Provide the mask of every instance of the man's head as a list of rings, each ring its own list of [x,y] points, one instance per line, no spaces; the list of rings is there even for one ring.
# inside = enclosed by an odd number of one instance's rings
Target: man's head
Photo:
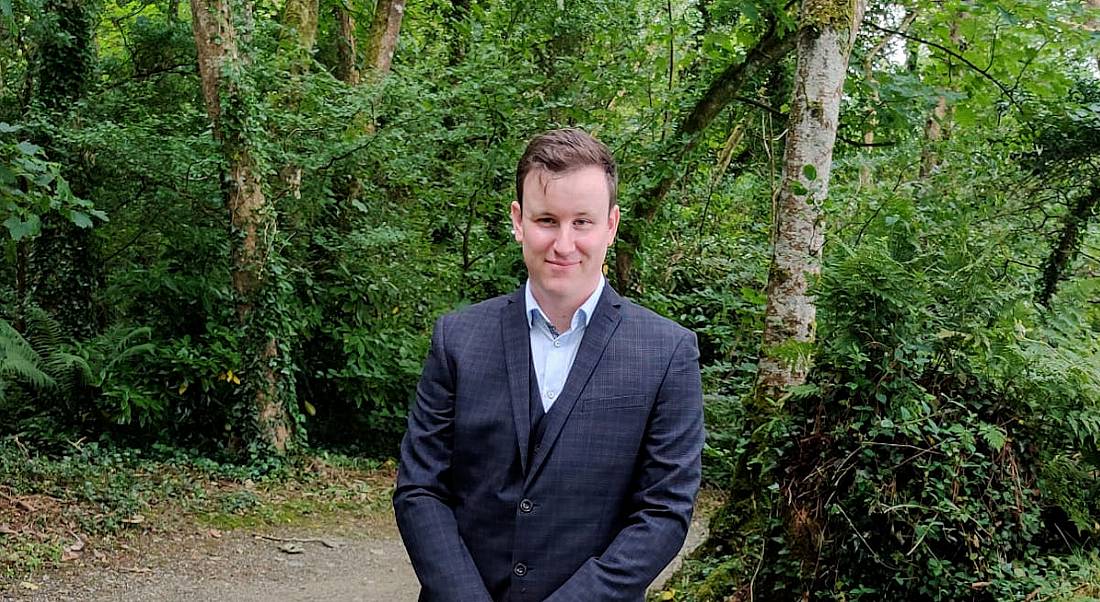
[[[528,174],[537,171],[543,171],[553,174],[563,174],[585,167],[593,166],[601,168],[606,176],[608,193],[610,199],[608,209],[617,204],[617,166],[606,145],[588,133],[578,128],[564,128],[548,131],[533,138],[529,143],[517,166],[516,173],[517,201],[521,208],[525,205],[524,183]]]
[[[516,168],[517,200],[511,205],[511,214],[516,240],[521,243],[534,294],[540,305],[575,308],[595,289],[600,277],[606,252],[616,233],[620,214],[615,198],[617,186],[616,166],[606,146],[587,133],[574,128],[549,131],[533,138]]]

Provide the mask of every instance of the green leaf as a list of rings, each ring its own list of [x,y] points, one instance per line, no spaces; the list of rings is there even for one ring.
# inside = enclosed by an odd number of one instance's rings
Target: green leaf
[[[26,221],[21,220],[18,216],[10,216],[3,224],[8,229],[11,236],[14,241],[18,241],[25,237],[33,236],[39,232],[41,223],[37,215],[30,215]]]
[[[1004,19],[1008,24],[1013,25],[1019,25],[1019,20],[1014,14],[1010,12],[1000,5],[996,5],[996,9],[999,14],[1000,18]]]
[[[1004,430],[997,426],[982,422],[979,425],[978,430],[981,437],[988,445],[996,451],[1000,451],[1007,442],[1007,435]]]
[[[78,211],[73,211],[70,216],[70,220],[79,227],[84,228],[90,228],[93,224],[88,214]]]
[[[17,125],[12,125],[5,122],[0,122],[0,133],[12,133],[20,131],[22,128]],[[7,3],[10,10],[10,0],[0,0],[0,7]]]
[[[807,181],[812,182],[817,179],[817,171],[815,166],[811,164],[805,164],[802,170],[803,174]]]
[[[17,146],[18,150],[25,155],[29,156],[33,156],[39,153],[42,149],[38,146],[32,143],[25,141],[21,141]]]

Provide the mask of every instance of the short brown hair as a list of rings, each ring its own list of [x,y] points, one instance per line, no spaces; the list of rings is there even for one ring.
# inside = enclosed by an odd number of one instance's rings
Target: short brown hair
[[[533,138],[529,143],[517,166],[516,173],[516,185],[518,204],[523,207],[523,186],[526,177],[531,171],[541,169],[554,174],[563,174],[582,168],[592,166],[602,168],[607,178],[610,203],[609,210],[617,204],[617,169],[616,164],[607,146],[591,135],[578,128],[562,128],[548,131]]]

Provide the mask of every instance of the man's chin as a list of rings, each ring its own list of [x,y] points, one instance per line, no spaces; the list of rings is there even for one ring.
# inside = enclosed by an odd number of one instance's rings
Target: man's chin
[[[575,273],[563,274],[546,274],[536,282],[537,287],[549,295],[562,299],[572,299],[581,296],[590,295],[597,281],[589,282],[580,278]]]

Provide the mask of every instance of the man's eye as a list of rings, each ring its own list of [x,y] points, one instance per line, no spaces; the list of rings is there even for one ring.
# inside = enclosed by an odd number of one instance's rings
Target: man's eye
[[[574,224],[579,227],[586,227],[591,226],[593,222],[587,219],[579,219],[575,220]]]
[[[553,225],[555,222],[555,220],[551,218],[538,218],[537,223],[545,225]]]

